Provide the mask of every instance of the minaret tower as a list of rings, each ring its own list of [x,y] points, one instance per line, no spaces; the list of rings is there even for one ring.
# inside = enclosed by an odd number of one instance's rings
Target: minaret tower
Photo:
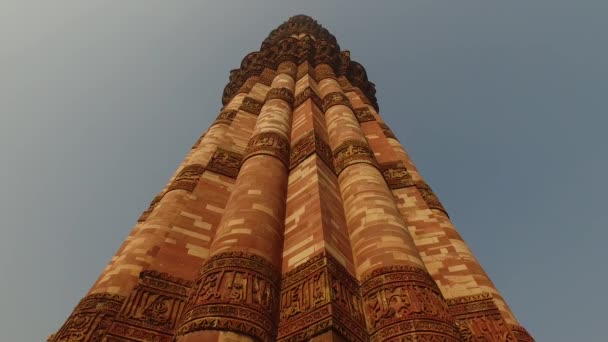
[[[266,341],[358,341],[532,341],[452,224],[448,214],[379,113],[374,84],[368,81],[364,68],[339,47],[335,37],[310,17],[298,14],[279,26],[264,40],[259,51],[246,55],[239,69],[232,71],[222,99],[223,106],[215,122],[197,141],[164,189],[154,198],[114,257],[57,333],[50,336],[48,341],[154,341],[161,342]]]

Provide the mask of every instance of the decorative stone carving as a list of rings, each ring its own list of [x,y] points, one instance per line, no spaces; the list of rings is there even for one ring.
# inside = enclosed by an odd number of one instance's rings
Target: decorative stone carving
[[[166,192],[162,192],[156,196],[155,197],[152,201],[147,209],[142,213],[138,219],[138,223],[146,220],[158,204]]]
[[[362,108],[354,109],[354,111],[355,115],[359,123],[361,123],[375,120],[375,118],[371,111],[366,107]]]
[[[345,140],[334,152],[334,157],[335,169],[337,174],[341,173],[347,166],[358,163],[366,163],[374,166],[379,167],[373,153],[366,142],[358,140]]]
[[[447,215],[445,216],[449,216],[447,212],[441,203],[438,198],[427,183],[421,180],[422,181],[416,181],[415,184],[424,201],[425,201],[429,208],[433,209],[437,209],[441,211]]]
[[[327,94],[323,99],[323,111],[325,112],[330,108],[336,105],[343,105],[348,107],[352,109],[352,106],[347,96],[340,92],[334,92]]]
[[[121,307],[124,297],[119,295],[104,293],[97,293],[86,296],[82,299],[68,319],[59,331],[51,337],[51,342],[88,342],[90,341],[101,342]]]
[[[503,318],[489,293],[480,293],[482,294],[455,298],[447,300],[449,307],[449,312],[453,316],[460,331],[463,341],[468,342],[484,341],[493,342],[516,342],[518,341],[510,330]]]
[[[313,337],[329,330],[333,330],[349,341],[367,341],[361,298],[359,294],[359,285],[356,279],[330,255],[319,254],[313,257],[302,265],[284,275],[281,290],[281,306],[278,342],[293,341],[307,341]]]
[[[124,340],[145,342],[149,341],[172,342],[174,330],[184,308],[192,282],[155,271],[142,271],[140,275],[139,283],[125,302],[107,334],[108,341],[124,341]]]
[[[313,103],[320,109],[322,109],[322,101],[320,98],[312,88],[308,87],[305,89],[295,97],[294,108],[298,107],[308,99],[312,99]]]
[[[320,64],[316,66],[314,70],[315,74],[315,79],[318,83],[319,82],[326,78],[330,78],[337,79],[337,78],[331,66],[327,64]]]
[[[531,336],[526,329],[518,325],[510,324],[508,326],[515,338],[517,342],[534,342],[534,340]]]
[[[243,156],[240,154],[218,147],[214,153],[207,166],[207,170],[227,176],[227,177],[236,178],[240,169],[240,166]]]
[[[201,275],[197,281],[197,288],[189,298],[187,307],[177,332],[178,336],[201,330],[229,330],[248,335],[265,342],[274,341],[278,316],[280,272],[267,260],[257,255],[241,252],[225,252],[210,257],[202,267]]]
[[[387,138],[397,139],[396,137],[390,128],[384,123],[379,123],[379,125],[382,130],[382,131]]]
[[[259,76],[255,75],[248,77],[236,93],[249,93],[251,90],[259,80]]]
[[[258,82],[262,84],[270,87],[277,73],[273,70],[268,68],[265,68],[260,76],[258,80]]]
[[[290,89],[286,88],[273,88],[268,91],[266,98],[266,101],[273,99],[279,99],[284,101],[288,103],[290,107],[292,107],[294,103],[294,98],[293,93]]]
[[[218,124],[225,124],[230,125],[236,116],[237,112],[236,110],[224,110],[222,111],[221,111],[217,118],[213,124],[213,125]]]
[[[205,170],[204,166],[200,164],[192,164],[184,167],[178,174],[168,188],[166,192],[179,189],[188,191],[192,192],[198,183],[199,180]]]
[[[262,102],[250,97],[245,97],[241,105],[240,110],[243,110],[255,115],[259,115],[260,112],[263,105],[263,102]]]
[[[274,132],[262,132],[252,137],[248,144],[243,162],[252,156],[262,154],[270,155],[276,157],[288,167],[289,167],[289,141],[284,137],[278,133]]]
[[[294,168],[311,155],[316,152],[320,159],[334,172],[333,157],[328,144],[312,129],[309,133],[296,142],[290,152],[290,170]]]
[[[410,174],[405,167],[401,162],[393,162],[391,163],[385,163],[380,165],[380,168],[385,179],[387,183],[391,189],[397,189],[416,185]]]
[[[425,341],[460,341],[459,333],[452,320],[447,305],[435,283],[425,270],[419,268],[407,266],[386,266],[375,270],[364,278],[361,288],[367,325],[371,342],[384,341],[398,337],[400,341],[409,341],[408,338],[418,337]]]

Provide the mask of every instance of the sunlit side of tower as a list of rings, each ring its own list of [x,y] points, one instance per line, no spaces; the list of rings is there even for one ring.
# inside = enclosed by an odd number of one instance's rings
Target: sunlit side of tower
[[[341,51],[335,37],[308,16],[298,15],[283,23],[265,39],[259,51],[245,56],[239,69],[232,71],[222,99],[224,105],[215,122],[194,145],[165,188],[154,199],[114,257],[60,329],[48,341],[156,341],[161,342],[230,341],[532,341],[450,221],[449,216],[386,123],[380,117],[373,83],[369,82],[363,66],[351,59],[349,51]]]

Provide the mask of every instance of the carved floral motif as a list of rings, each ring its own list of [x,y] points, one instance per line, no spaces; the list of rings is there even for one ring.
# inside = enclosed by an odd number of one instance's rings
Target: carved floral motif
[[[385,163],[380,165],[380,168],[385,179],[387,183],[391,189],[397,189],[415,185],[415,183],[407,170],[403,164],[399,162],[394,162],[392,163]]]
[[[236,178],[240,169],[240,166],[243,156],[240,154],[218,147],[214,153],[207,166],[207,170],[221,174],[232,178]]]
[[[57,333],[52,336],[50,341],[55,342],[88,342],[90,341],[101,342],[105,335],[113,320],[119,311],[124,300],[124,296],[106,293],[99,293],[89,295],[82,299],[68,319]]]
[[[276,157],[288,167],[289,167],[289,141],[284,137],[278,133],[274,132],[262,132],[252,137],[248,144],[243,162],[251,156],[262,154],[270,155]]]
[[[366,163],[378,167],[377,162],[373,153],[366,142],[358,140],[345,140],[340,146],[335,149],[334,154],[335,169],[337,174],[338,174],[348,166],[357,163]]]
[[[294,168],[311,155],[316,152],[320,159],[333,171],[334,169],[332,152],[328,145],[313,129],[310,132],[295,143],[290,152],[290,170]]]
[[[354,110],[355,115],[359,123],[367,122],[376,120],[370,109],[366,107],[362,108],[359,108]]]
[[[240,109],[246,111],[255,115],[259,115],[260,112],[263,105],[263,102],[262,102],[250,97],[245,97],[242,102],[241,105]]]
[[[222,110],[213,124],[225,124],[230,125],[236,116],[237,112],[236,110]]]
[[[215,255],[209,258],[202,267],[201,275],[197,281],[196,289],[190,297],[177,334],[182,335],[201,330],[229,330],[249,335],[263,341],[274,341],[277,320],[280,274],[270,262],[259,256],[242,252],[227,252]]]
[[[200,164],[192,164],[184,167],[178,174],[168,188],[166,192],[179,189],[188,191],[192,192],[198,183],[199,180],[205,170],[204,166]]]
[[[278,341],[282,342],[291,341],[307,341],[313,337],[329,330],[333,330],[344,337],[349,341],[367,341],[367,335],[364,323],[362,304],[357,280],[330,255],[318,254],[302,265],[284,275],[282,283],[279,334]]]
[[[269,90],[266,97],[266,101],[273,99],[279,99],[284,101],[289,104],[290,107],[292,107],[294,103],[294,98],[293,93],[290,89],[286,88],[282,87],[284,88],[273,88]]]

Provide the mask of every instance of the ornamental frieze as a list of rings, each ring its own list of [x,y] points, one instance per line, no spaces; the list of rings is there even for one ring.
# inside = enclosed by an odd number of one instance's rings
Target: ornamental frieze
[[[219,114],[213,125],[218,124],[225,124],[230,125],[236,116],[237,112],[236,110],[224,110],[219,113]]]
[[[267,94],[266,99],[266,101],[273,99],[279,99],[284,101],[289,104],[290,107],[292,107],[294,103],[294,98],[293,93],[290,89],[282,87],[283,88],[271,88]]]
[[[514,342],[518,341],[510,330],[494,301],[489,293],[481,293],[474,295],[455,298],[447,300],[450,313],[453,316],[460,331],[463,341],[468,342],[482,341],[495,342]]]
[[[259,77],[258,82],[269,87],[271,86],[274,79],[277,73],[273,70],[268,68],[265,68],[262,73]]]
[[[294,108],[298,107],[308,99],[310,98],[315,105],[320,109],[322,109],[322,101],[315,91],[310,87],[307,87],[295,97],[294,106]]]
[[[200,178],[205,170],[204,166],[200,164],[192,164],[184,167],[177,175],[173,181],[168,187],[167,192],[173,190],[181,189],[189,192],[193,192]]]
[[[531,336],[526,329],[518,325],[510,324],[508,326],[515,338],[517,342],[534,342],[534,340]]]
[[[337,174],[341,173],[344,169],[350,165],[358,163],[366,163],[378,167],[378,165],[374,155],[367,143],[359,140],[347,140],[334,150],[334,156],[335,170]]]
[[[396,137],[390,128],[384,123],[379,123],[379,125],[382,131],[387,138],[397,139]]]
[[[61,329],[57,333],[53,335],[49,341],[54,342],[75,342],[102,341],[106,333],[112,322],[118,313],[125,298],[123,296],[106,293],[97,293],[86,296],[82,299]]]
[[[278,315],[280,272],[267,260],[259,256],[242,252],[228,252],[215,255],[208,259],[202,267],[201,275],[197,281],[196,289],[189,298],[186,309],[177,332],[178,336],[201,330],[228,330],[249,335],[262,341],[274,341]]]
[[[138,219],[138,223],[146,220],[153,211],[158,204],[162,198],[164,196],[165,192],[161,192],[161,193],[154,197],[154,198],[147,209],[142,213]]]
[[[250,97],[245,97],[243,100],[239,109],[250,113],[255,115],[259,115],[260,112],[263,105],[263,102]]]
[[[357,280],[336,260],[329,255],[319,254],[309,260],[283,276],[281,291],[279,333],[278,340],[282,342],[291,341],[307,341],[313,337],[329,330],[333,330],[344,337],[349,341],[367,341],[367,333],[365,329],[362,304]]]
[[[401,162],[393,162],[389,163],[380,164],[380,168],[383,175],[387,183],[391,189],[397,189],[411,186],[416,185],[411,176],[411,175],[406,168]]]
[[[422,331],[426,331],[430,340],[459,341],[459,333],[453,322],[446,303],[433,280],[426,271],[419,268],[406,266],[387,266],[375,270],[366,277],[361,287],[361,291],[370,341],[383,341],[397,337],[417,336]]]
[[[340,92],[332,92],[323,97],[323,101],[322,105],[323,107],[323,111],[325,112],[330,108],[336,105],[343,105],[348,107],[352,109],[352,106],[347,96]]]
[[[229,151],[220,147],[218,147],[211,158],[207,165],[207,170],[232,178],[236,178],[240,169],[240,165],[243,158],[242,155],[235,152]]]
[[[169,274],[153,271],[144,271],[140,273],[139,283],[125,302],[108,332],[108,341],[123,341],[127,339],[131,341],[148,341],[169,342],[173,341],[173,332],[184,308],[189,291],[193,284],[189,281],[168,275]]]
[[[288,167],[289,167],[289,141],[279,133],[273,132],[262,132],[252,137],[249,142],[246,151],[243,162],[251,156],[262,154],[270,155],[276,157]]]
[[[424,201],[430,209],[437,209],[441,211],[448,216],[447,212],[441,203],[436,195],[427,183],[421,180],[414,183]]]
[[[295,143],[290,152],[290,170],[294,168],[314,153],[316,152],[319,157],[332,171],[334,170],[333,159],[330,147],[313,129],[311,131]]]
[[[367,122],[376,120],[370,109],[366,107],[362,108],[354,109],[354,111],[355,115],[359,123]]]

